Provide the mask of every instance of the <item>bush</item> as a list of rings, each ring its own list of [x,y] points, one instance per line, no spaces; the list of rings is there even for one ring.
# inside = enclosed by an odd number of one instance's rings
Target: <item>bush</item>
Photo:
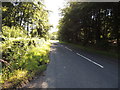
[[[33,39],[27,38],[16,38],[16,39],[14,38],[10,39],[9,37],[9,39],[3,42],[2,43],[2,51],[1,49],[2,55],[2,59],[8,63],[8,65],[7,66],[4,62],[3,64],[2,75],[2,79],[1,83],[3,83],[3,87],[5,88],[5,87],[9,88],[13,86],[16,86],[18,82],[19,84],[25,77],[29,77],[28,78],[33,76],[37,71],[43,71],[38,69],[44,69],[40,67],[42,66],[42,67],[46,66],[47,63],[49,63],[49,56],[50,44],[45,42],[45,40],[44,39],[32,38]],[[23,75],[22,77],[19,77],[19,75],[23,74],[21,75]],[[11,82],[13,84],[11,85],[12,84],[8,85],[10,84],[7,84]],[[13,80],[12,82],[13,78],[15,80],[15,84],[14,82]],[[24,73],[26,74],[24,76],[23,73]]]
[[[23,27],[17,26],[12,26],[11,28],[7,26],[3,26],[2,29],[2,34],[4,37],[11,38],[12,37],[13,38],[22,37],[26,38],[27,36],[27,31],[24,30]]]
[[[106,50],[110,49],[109,48],[109,45],[107,40],[100,40],[97,44],[96,46],[101,49]]]

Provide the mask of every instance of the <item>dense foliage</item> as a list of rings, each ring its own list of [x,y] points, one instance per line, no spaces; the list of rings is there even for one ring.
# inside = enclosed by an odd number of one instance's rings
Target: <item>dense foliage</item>
[[[39,36],[41,37],[45,37],[45,35],[49,29],[50,27],[49,23],[48,22],[48,10],[45,10],[44,8],[44,4],[43,6],[42,2],[36,2],[38,3],[30,2],[23,2],[15,3],[7,2],[3,2],[2,5],[3,6],[2,9],[2,24],[3,26],[7,26],[11,28],[12,26],[16,26],[24,29],[27,31],[27,35],[33,37]]]
[[[0,73],[2,72],[2,73],[0,76],[0,83],[2,83],[4,88],[7,88],[16,87],[23,81],[25,81],[32,77],[39,71],[41,72],[41,71],[45,70],[47,62],[48,64],[49,62],[49,58],[50,44],[47,40],[48,36],[47,36],[50,26],[48,22],[48,11],[44,9],[44,5],[42,3],[44,2],[40,1],[39,2],[35,1],[37,2],[2,2],[2,32],[0,33],[2,41],[0,49],[1,48],[0,52],[2,52],[2,57],[0,60],[0,61],[2,64],[2,71],[1,70]]]
[[[57,40],[58,38],[58,32],[52,32],[51,34],[50,32],[49,38],[52,40]]]
[[[49,44],[45,44],[45,43],[44,39],[25,39],[27,38],[23,39],[22,38],[20,39],[12,39],[4,41],[2,47],[2,59],[8,63],[3,63],[2,66],[3,66],[2,73],[2,82],[3,84],[5,80],[7,83],[7,84],[11,82],[14,83],[13,86],[9,86],[9,85],[6,86],[6,83],[4,87],[16,87],[15,85],[18,84],[19,80],[19,77],[16,76],[18,73],[20,77],[21,77],[19,81],[24,80],[25,76],[26,77],[25,81],[28,78],[33,77],[33,75],[37,72],[41,70],[42,71],[41,67],[45,66],[48,62],[49,64],[49,53],[50,47],[49,49]],[[22,77],[22,73],[25,73],[26,71],[26,75]],[[14,80],[12,79],[10,78],[14,78]],[[17,73],[17,71],[18,71],[20,72]]]
[[[98,47],[102,49],[110,49],[110,47],[115,47],[119,46],[120,34],[120,3],[116,2],[103,2],[99,3],[91,2],[71,2],[73,3],[68,3],[67,7],[61,10],[61,15],[63,16],[59,22],[59,27],[58,25],[59,31],[59,38],[60,40],[69,42],[74,43],[80,44],[86,46]]]

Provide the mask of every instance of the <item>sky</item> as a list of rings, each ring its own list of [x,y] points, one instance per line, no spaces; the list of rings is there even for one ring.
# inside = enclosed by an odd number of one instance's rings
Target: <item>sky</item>
[[[53,27],[54,28],[51,28],[50,32],[53,32],[58,30],[56,26],[57,26],[60,18],[60,14],[59,16],[60,11],[59,8],[63,8],[65,4],[65,0],[45,0],[44,3],[46,7],[46,9],[51,10],[49,11],[53,11],[49,14],[49,21],[51,25],[52,23]]]

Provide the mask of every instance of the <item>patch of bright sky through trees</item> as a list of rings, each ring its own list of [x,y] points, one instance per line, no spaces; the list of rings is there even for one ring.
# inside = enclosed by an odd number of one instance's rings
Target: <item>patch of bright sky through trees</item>
[[[90,1],[93,2],[96,1],[96,2],[101,2],[100,0],[44,0],[44,4],[45,4],[46,8],[47,9],[53,12],[49,13],[49,22],[50,22],[50,24],[52,24],[53,25],[53,28],[51,28],[50,32],[54,32],[57,31],[58,29],[57,29],[57,26],[60,18],[62,17],[59,14],[60,13],[60,10],[59,10],[60,8],[64,8],[66,3],[66,2],[73,2],[74,1],[74,2],[83,2],[84,1],[90,2]],[[109,2],[110,0],[104,0],[106,1]],[[115,1],[118,1],[118,0],[115,0]],[[112,1],[112,0],[111,0]],[[93,18],[93,17],[92,18]]]
[[[45,0],[44,3],[46,7],[46,9],[51,11],[49,14],[49,21],[51,25],[52,23],[53,27],[54,28],[51,28],[50,32],[54,32],[58,30],[57,27],[60,17],[61,17],[59,13],[60,13],[60,10],[59,9],[64,7],[65,3],[65,0]]]

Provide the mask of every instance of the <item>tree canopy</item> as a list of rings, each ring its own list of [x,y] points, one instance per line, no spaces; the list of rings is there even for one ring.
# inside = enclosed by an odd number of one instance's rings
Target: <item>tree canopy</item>
[[[94,2],[70,2],[72,3],[68,3],[67,7],[61,10],[61,14],[63,17],[59,22],[59,27],[58,25],[59,31],[59,39],[65,41],[74,43],[78,43],[84,45],[100,46],[101,47],[106,49],[107,46],[116,45],[118,44],[120,36],[120,21],[119,23],[120,17],[120,3],[116,2],[100,2],[102,3]]]
[[[3,2],[2,5],[2,24],[3,28],[5,26],[11,27],[10,28],[14,26],[17,27],[15,26],[22,28],[24,28],[22,29],[27,31],[26,35],[27,34],[28,36],[35,37],[45,37],[45,35],[48,31],[50,27],[49,23],[48,22],[48,12],[50,12],[43,7],[46,7],[42,4],[42,0],[41,2]]]

